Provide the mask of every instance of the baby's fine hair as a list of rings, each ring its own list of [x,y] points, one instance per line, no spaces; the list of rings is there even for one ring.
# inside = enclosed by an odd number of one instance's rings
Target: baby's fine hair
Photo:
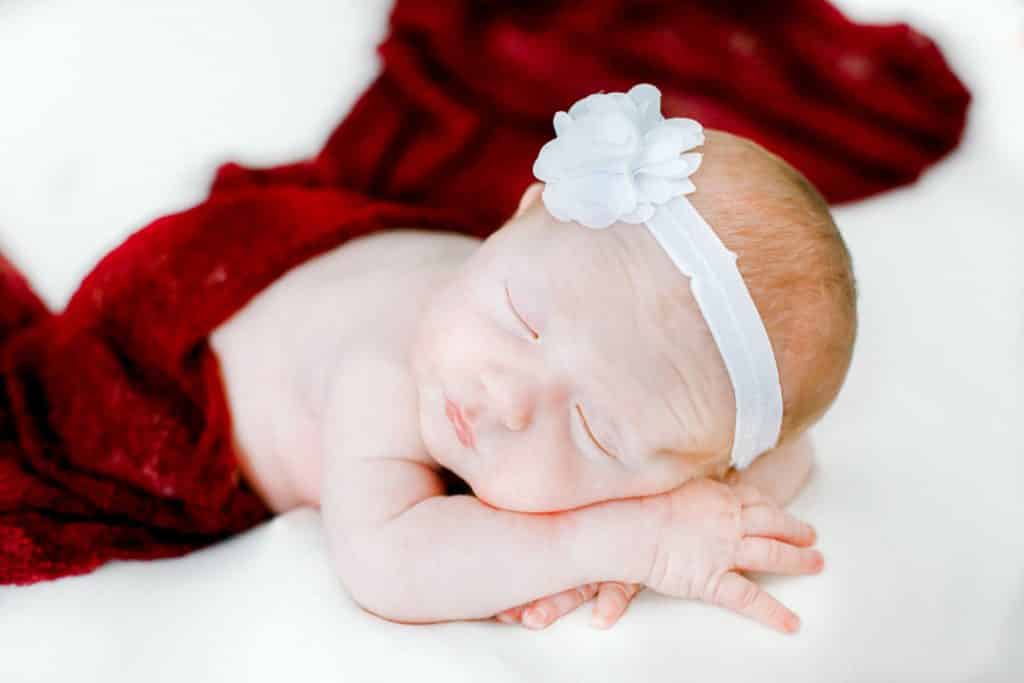
[[[708,131],[703,163],[694,180],[699,190],[690,199],[730,250],[738,253],[738,265],[769,334],[778,363],[784,403],[781,442],[805,430],[825,413],[839,392],[850,364],[857,329],[856,284],[851,258],[824,199],[805,177],[784,161],[750,140],[717,131]]]

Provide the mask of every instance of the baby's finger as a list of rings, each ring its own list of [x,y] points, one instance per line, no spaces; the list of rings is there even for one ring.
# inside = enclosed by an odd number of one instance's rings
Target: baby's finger
[[[821,571],[824,565],[824,558],[817,549],[796,547],[776,540],[757,537],[747,537],[742,540],[737,551],[736,567],[742,570],[777,574],[794,575],[816,574]]]
[[[591,624],[596,627],[605,629],[610,627],[618,621],[627,608],[631,600],[639,591],[642,585],[629,583],[615,582],[605,582],[600,585],[596,602],[592,613]]]
[[[734,572],[729,572],[723,575],[711,596],[711,603],[731,610],[784,633],[794,633],[799,630],[800,624],[799,617],[752,581]]]
[[[512,624],[519,624],[521,621],[521,616],[525,606],[518,606],[503,611],[495,615],[495,619],[501,623]]]
[[[593,583],[571,589],[536,600],[523,611],[522,618],[523,625],[532,629],[539,629],[544,628],[566,614],[577,608],[596,594],[598,585]]]
[[[750,536],[773,538],[798,546],[810,546],[816,541],[816,534],[813,527],[799,520],[776,507],[764,504],[760,504],[744,507],[741,514],[744,534]]]

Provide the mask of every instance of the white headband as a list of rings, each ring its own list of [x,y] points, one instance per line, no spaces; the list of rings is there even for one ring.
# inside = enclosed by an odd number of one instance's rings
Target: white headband
[[[691,279],[691,290],[718,347],[735,391],[736,415],[731,462],[738,469],[744,469],[760,455],[776,445],[781,429],[783,403],[776,361],[764,324],[736,265],[737,254],[727,249],[685,195],[696,190],[689,177],[699,167],[702,155],[688,151],[705,143],[702,125],[692,119],[664,118],[660,110],[661,91],[650,84],[639,84],[626,93],[597,93],[579,100],[566,112],[559,111],[554,118],[556,138],[545,144],[534,163],[533,174],[544,183],[543,200],[550,214],[561,221],[573,220],[593,229],[606,228],[618,221],[645,224],[679,269]]]

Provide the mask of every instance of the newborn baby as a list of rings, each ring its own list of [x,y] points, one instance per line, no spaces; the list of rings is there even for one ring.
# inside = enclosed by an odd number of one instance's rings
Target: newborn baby
[[[844,381],[855,335],[854,283],[849,256],[821,197],[794,169],[750,141],[709,130],[690,200],[732,252],[772,342],[782,391],[784,417],[777,447],[740,472],[729,469],[736,408],[730,377],[685,277],[643,225],[617,223],[601,231],[554,219],[539,199],[541,184],[527,188],[516,215],[485,241],[452,233],[394,229],[355,240],[289,271],[215,332],[210,342],[222,368],[243,475],[278,513],[304,504],[321,508],[332,559],[352,598],[365,609],[390,620],[413,623],[496,617],[541,628],[597,594],[594,620],[605,627],[617,620],[638,588],[721,605],[787,633],[798,629],[799,619],[740,572],[813,574],[824,566],[811,528],[779,509],[799,490],[812,465],[804,433],[826,410]]]

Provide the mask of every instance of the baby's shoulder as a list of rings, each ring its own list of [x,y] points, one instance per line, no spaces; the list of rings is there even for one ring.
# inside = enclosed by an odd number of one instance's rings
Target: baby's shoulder
[[[433,465],[422,439],[419,421],[419,396],[412,370],[405,356],[394,349],[366,344],[347,349],[330,377],[323,409],[323,456],[343,460],[348,457],[365,458],[402,458]]]

